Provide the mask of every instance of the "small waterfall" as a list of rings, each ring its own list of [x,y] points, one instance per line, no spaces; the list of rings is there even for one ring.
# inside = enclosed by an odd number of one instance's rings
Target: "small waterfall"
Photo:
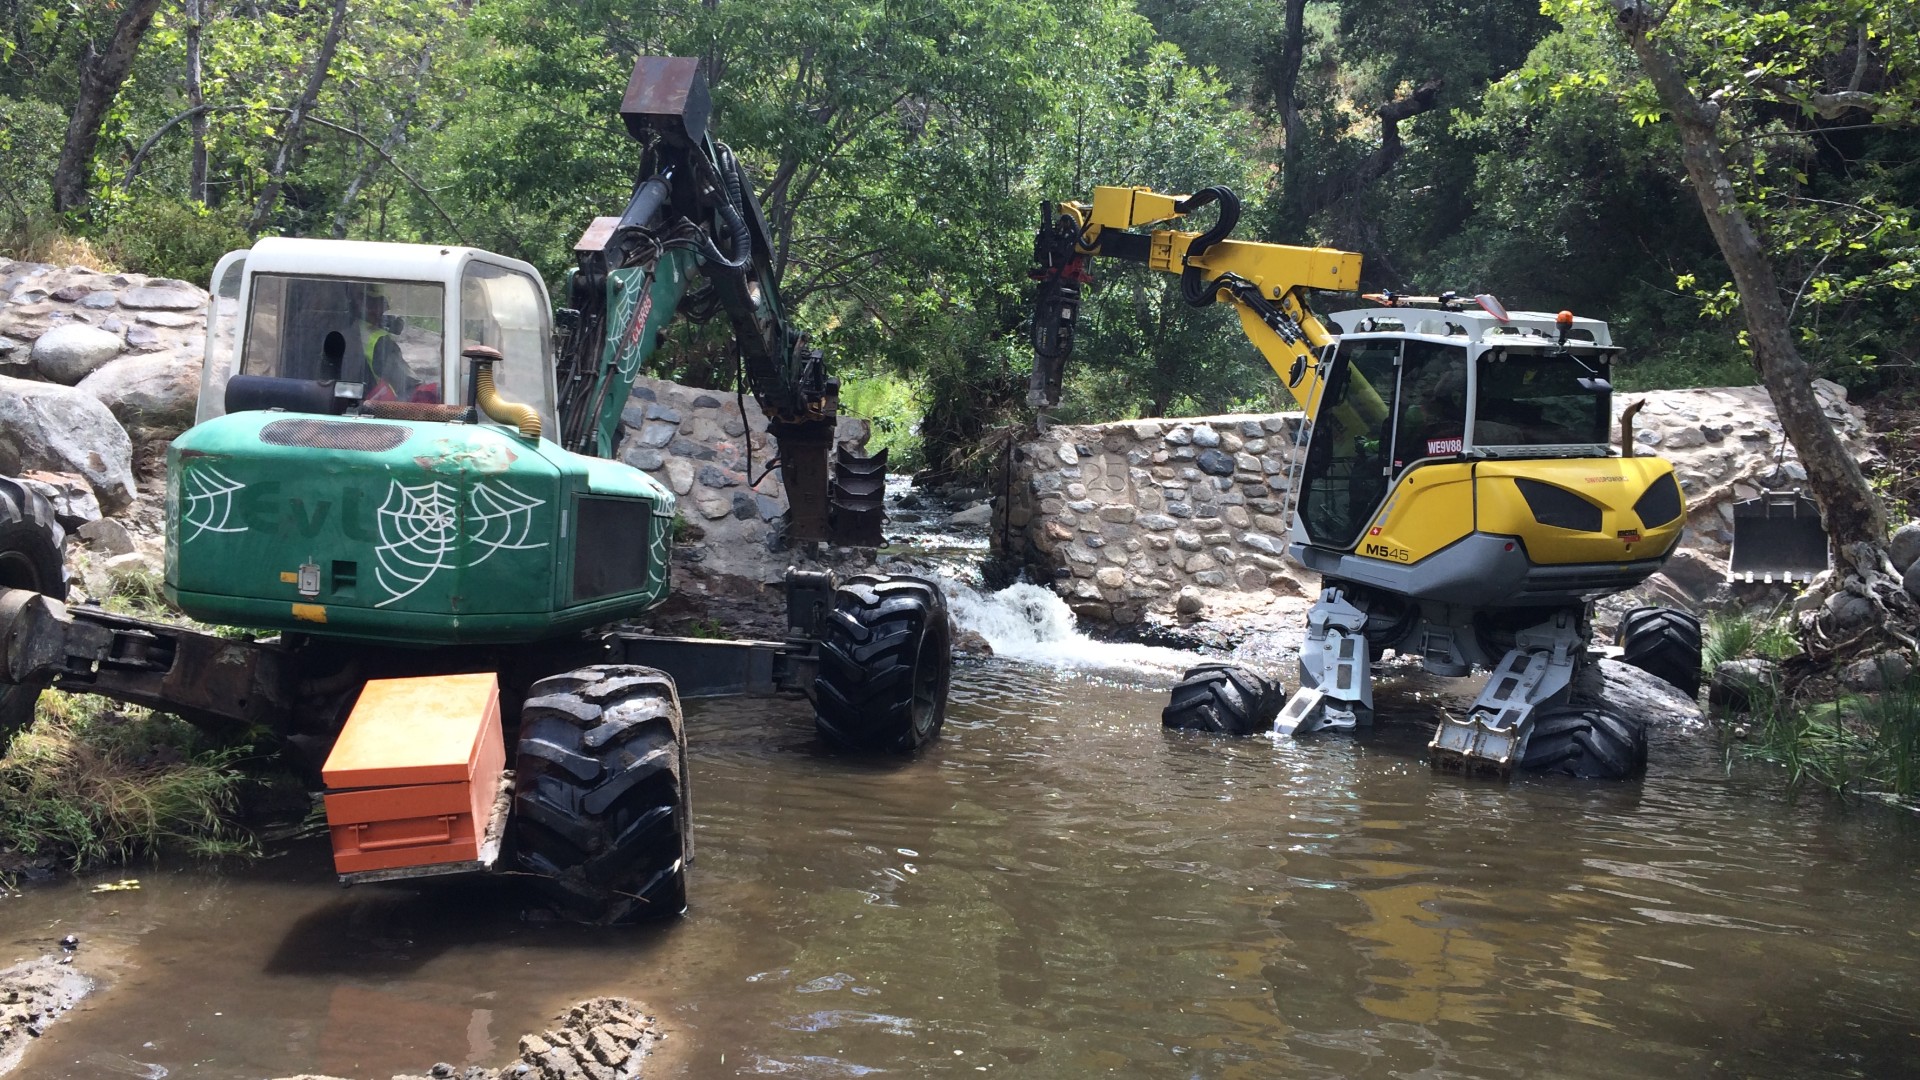
[[[999,656],[1047,667],[1177,676],[1204,659],[1196,653],[1154,646],[1097,641],[1079,632],[1076,619],[1063,600],[1048,588],[1021,581],[997,592],[983,593],[960,582],[942,582],[954,619],[961,628],[981,635]]]
[[[955,524],[952,520],[959,505],[983,497],[988,493],[943,494],[915,491],[908,476],[889,475],[886,488],[890,558],[903,571],[938,578],[957,626],[986,640],[996,656],[1044,667],[1175,678],[1205,658],[1196,653],[1155,646],[1099,641],[1080,633],[1075,615],[1058,595],[1046,587],[1021,581],[991,594],[980,590],[980,566],[990,556],[987,526]]]

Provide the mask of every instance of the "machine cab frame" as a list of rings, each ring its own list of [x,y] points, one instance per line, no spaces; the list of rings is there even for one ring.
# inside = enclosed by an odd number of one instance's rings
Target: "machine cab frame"
[[[229,252],[215,267],[196,424],[226,414],[226,383],[238,373],[340,384],[363,399],[424,403],[465,403],[471,391],[462,349],[485,344],[504,354],[496,376],[502,396],[534,406],[546,432],[555,430],[555,390],[550,305],[545,285],[530,264],[471,248],[265,237],[248,250]]]

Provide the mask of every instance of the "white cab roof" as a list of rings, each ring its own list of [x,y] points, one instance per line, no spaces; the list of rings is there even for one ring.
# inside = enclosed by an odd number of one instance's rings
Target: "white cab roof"
[[[251,274],[269,273],[397,281],[435,281],[457,283],[465,264],[475,259],[521,271],[540,281],[539,272],[529,264],[472,247],[277,237],[259,238],[247,254],[247,272]]]
[[[1466,337],[1470,343],[1548,345],[1557,343],[1559,333],[1555,313],[1532,311],[1509,311],[1509,322],[1503,323],[1475,305],[1455,312],[1432,307],[1377,307],[1329,313],[1321,319],[1335,335],[1375,332],[1409,333],[1440,337]],[[1569,344],[1612,345],[1607,324],[1601,320],[1575,317]],[[1401,326],[1382,325],[1397,322]]]

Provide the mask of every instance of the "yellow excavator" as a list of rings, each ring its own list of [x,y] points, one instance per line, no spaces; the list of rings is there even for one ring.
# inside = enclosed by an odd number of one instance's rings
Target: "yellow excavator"
[[[1370,294],[1376,307],[1316,316],[1307,305],[1307,290],[1357,291],[1361,259],[1357,253],[1234,240],[1239,200],[1224,186],[1176,196],[1136,187],[1098,187],[1091,201],[1044,207],[1035,245],[1035,365],[1029,403],[1044,410],[1056,404],[1091,259],[1112,258],[1178,275],[1188,304],[1226,303],[1304,412],[1289,487],[1289,555],[1323,579],[1300,656],[1300,685],[1286,701],[1258,673],[1226,663],[1196,667],[1174,690],[1163,723],[1231,734],[1273,729],[1288,735],[1369,725],[1372,718],[1371,663],[1389,650],[1419,658],[1428,672],[1449,677],[1490,670],[1486,687],[1465,714],[1441,721],[1429,746],[1434,768],[1502,777],[1519,768],[1587,777],[1621,777],[1641,770],[1647,757],[1644,721],[1574,694],[1593,657],[1591,611],[1595,599],[1631,588],[1659,569],[1675,548],[1685,523],[1684,498],[1669,461],[1633,454],[1632,405],[1621,418],[1619,449],[1612,447],[1611,365],[1620,352],[1603,321],[1505,309],[1492,296]],[[1700,631],[1696,618],[1667,608],[1636,608],[1621,623],[1622,658],[1693,695],[1699,687]],[[1203,233],[1157,227],[1217,203],[1219,218]]]

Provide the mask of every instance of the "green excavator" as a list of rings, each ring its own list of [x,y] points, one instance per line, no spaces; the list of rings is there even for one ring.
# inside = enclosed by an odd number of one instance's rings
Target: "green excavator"
[[[787,572],[788,635],[783,641],[682,640],[622,627],[668,597],[676,496],[656,479],[615,459],[634,383],[673,320],[724,314],[737,341],[741,382],[766,416],[787,498],[786,538],[810,546],[878,543],[884,461],[836,444],[837,384],[782,302],[767,228],[739,160],[709,133],[710,96],[696,60],[646,57],[636,64],[620,113],[641,148],[639,178],[623,211],[585,229],[557,312],[533,266],[475,248],[272,238],[225,256],[214,273],[198,420],[167,456],[165,598],[193,620],[269,632],[236,638],[66,603],[60,529],[46,503],[24,484],[0,480],[0,737],[26,719],[46,686],[169,711],[217,733],[267,732],[311,754],[325,785],[337,870],[348,883],[507,869],[529,876],[566,915],[597,923],[676,913],[684,908],[689,811],[681,696],[788,691],[810,696],[822,739],[851,752],[913,753],[940,731],[950,668],[948,613],[938,587],[915,577]]]

